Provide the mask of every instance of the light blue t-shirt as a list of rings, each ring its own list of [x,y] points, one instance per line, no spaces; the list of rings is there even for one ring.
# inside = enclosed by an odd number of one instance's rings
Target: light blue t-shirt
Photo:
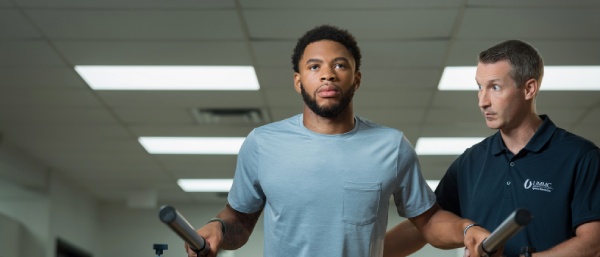
[[[254,129],[247,137],[239,153],[234,182],[228,197],[231,208],[244,213],[254,213],[264,208],[264,257],[313,257],[318,256],[337,257],[380,257],[383,252],[383,242],[388,220],[389,199],[393,194],[399,215],[407,218],[417,216],[432,207],[435,202],[435,196],[422,177],[419,162],[412,146],[400,131],[382,126],[356,116],[354,130],[343,134],[333,135],[319,134],[309,130],[302,123],[302,114]]]

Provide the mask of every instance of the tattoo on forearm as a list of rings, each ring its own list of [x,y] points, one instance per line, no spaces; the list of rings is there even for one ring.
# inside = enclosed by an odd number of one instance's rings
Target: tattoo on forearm
[[[222,242],[224,248],[232,249],[236,249],[242,246],[246,243],[256,224],[258,219],[261,215],[261,211],[254,213],[249,214],[237,212],[227,204],[227,208],[230,210],[229,213],[233,214],[233,217],[219,217],[225,220],[227,229]]]

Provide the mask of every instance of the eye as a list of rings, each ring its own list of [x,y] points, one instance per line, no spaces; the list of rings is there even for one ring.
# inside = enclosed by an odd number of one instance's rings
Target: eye
[[[334,67],[337,68],[342,69],[346,68],[346,65],[341,63],[337,63],[339,64],[335,64]]]
[[[317,64],[309,66],[309,69],[312,70],[317,70],[319,67],[319,65],[315,65]]]
[[[481,91],[482,88],[481,85],[477,85],[479,91]]]
[[[493,85],[492,87],[494,91],[498,91],[502,88],[498,85]]]

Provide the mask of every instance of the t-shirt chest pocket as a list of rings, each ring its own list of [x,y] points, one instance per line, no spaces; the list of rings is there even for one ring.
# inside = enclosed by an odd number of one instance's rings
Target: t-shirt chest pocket
[[[350,182],[345,182],[344,186],[343,205],[343,222],[356,225],[364,225],[372,223],[376,220],[377,216],[381,192],[381,183]]]

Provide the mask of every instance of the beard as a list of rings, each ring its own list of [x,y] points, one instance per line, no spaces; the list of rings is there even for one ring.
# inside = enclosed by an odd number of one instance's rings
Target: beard
[[[316,96],[312,97],[307,93],[301,84],[301,94],[303,99],[305,103],[313,112],[319,116],[326,118],[333,118],[337,117],[348,108],[349,105],[353,98],[354,90],[342,91],[342,98],[340,102],[331,106],[319,106],[316,100]]]

